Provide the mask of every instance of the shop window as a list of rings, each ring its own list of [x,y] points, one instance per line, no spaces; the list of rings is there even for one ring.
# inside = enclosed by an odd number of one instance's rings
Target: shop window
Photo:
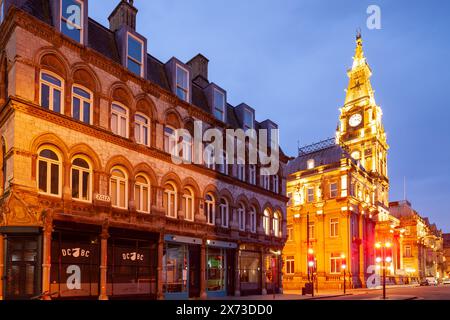
[[[116,208],[124,209],[128,209],[128,178],[126,173],[120,168],[116,167],[111,171],[110,186],[110,191],[112,206]]]
[[[148,296],[156,296],[157,270],[157,244],[153,242],[142,240],[134,240],[128,239],[112,238],[108,243],[108,257],[107,296],[137,296],[141,295]]]
[[[135,116],[135,139],[136,143],[141,144],[146,146],[150,146],[150,119],[144,115],[142,114],[137,113]]]
[[[38,176],[37,181],[38,185],[39,193],[54,196],[61,196],[62,190],[62,166],[60,158],[56,152],[50,149],[42,149],[38,154]]]
[[[79,86],[74,86],[72,89],[72,117],[77,120],[83,122],[87,124],[92,125],[93,117],[93,110],[92,106],[93,104],[92,98],[92,94],[87,90]]]
[[[261,254],[257,252],[247,251],[242,250],[240,253],[239,266],[239,272],[241,287],[241,291],[248,291],[259,290],[261,286]]]
[[[83,233],[79,231],[68,231],[56,230],[52,236],[51,254],[52,264],[50,280],[50,292],[57,292],[61,298],[92,297],[97,298],[99,294],[100,252],[98,236],[95,234]]]
[[[163,203],[166,212],[166,216],[170,218],[177,218],[177,212],[178,208],[177,203],[177,189],[173,183],[167,183],[165,187]]]
[[[142,174],[140,174],[136,177],[135,186],[135,198],[136,210],[139,212],[144,213],[148,213],[150,212],[151,202],[151,187],[148,178]]]
[[[223,291],[225,290],[225,250],[223,249],[207,247],[207,290],[212,292]]]
[[[194,221],[194,194],[191,188],[186,188],[184,189],[183,200],[183,211],[185,219],[186,220],[190,221]]]
[[[72,198],[76,200],[89,202],[91,201],[92,185],[92,169],[89,163],[85,159],[81,158],[75,158],[72,162],[71,178],[71,182]]]
[[[167,243],[164,250],[163,261],[163,291],[166,293],[186,293],[188,288],[187,277],[188,279],[188,251],[186,245],[173,244]]]
[[[41,71],[40,92],[40,104],[43,108],[59,113],[64,114],[63,102],[64,82],[60,77],[55,74],[51,73],[47,71]]]
[[[129,137],[129,113],[127,108],[115,102],[115,103],[112,104],[111,111],[111,129],[114,134],[127,138]]]
[[[215,201],[214,197],[210,194],[207,194],[205,200],[206,213],[207,219],[207,223],[211,225],[215,225]]]

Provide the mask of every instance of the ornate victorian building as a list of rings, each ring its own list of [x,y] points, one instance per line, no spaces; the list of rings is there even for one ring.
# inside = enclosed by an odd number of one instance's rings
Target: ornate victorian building
[[[182,298],[266,293],[281,290],[281,252],[286,238],[285,181],[282,174],[288,159],[280,152],[280,173],[270,176],[261,174],[262,165],[230,165],[229,159],[219,164],[208,160],[198,164],[190,164],[189,160],[198,155],[192,151],[193,141],[184,137],[182,152],[175,155],[187,163],[175,164],[172,160],[174,130],[183,128],[193,134],[196,121],[203,121],[203,129],[276,129],[277,125],[270,120],[256,122],[254,109],[244,103],[235,107],[227,103],[225,90],[208,79],[208,59],[199,54],[186,63],[174,58],[164,63],[147,53],[147,39],[136,31],[136,9],[131,1],[121,1],[109,17],[110,27],[106,28],[88,17],[88,0],[1,0],[0,48],[0,165],[0,299],[24,299],[49,291],[56,298],[120,298],[132,296],[146,298]],[[209,153],[207,159],[222,156]]]
[[[288,239],[283,254],[286,261],[284,287],[297,289],[311,280],[313,276],[319,287],[337,288],[343,285],[343,266],[346,267],[348,282],[353,287],[364,287],[368,278],[375,270],[374,247],[375,241],[389,241],[394,243],[394,249],[398,250],[397,231],[393,231],[398,224],[398,220],[390,215],[388,198],[389,184],[387,169],[387,155],[388,147],[382,121],[382,110],[376,103],[370,80],[372,72],[364,56],[361,35],[356,38],[356,51],[351,68],[348,72],[349,82],[344,105],[340,110],[341,114],[335,138],[300,149],[298,158],[289,162],[287,169],[287,192],[291,200],[288,206]],[[308,268],[309,259],[314,259],[313,266]],[[394,257],[393,265],[399,264],[398,259]]]

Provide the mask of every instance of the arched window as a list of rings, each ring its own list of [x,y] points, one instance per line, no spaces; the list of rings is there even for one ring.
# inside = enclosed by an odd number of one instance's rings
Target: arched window
[[[205,198],[206,215],[207,219],[207,223],[211,225],[215,225],[215,197],[208,193]]]
[[[119,135],[125,138],[129,138],[129,118],[128,109],[122,105],[116,102],[115,101],[112,105],[111,110],[111,129],[114,134]]]
[[[92,94],[86,89],[79,86],[73,86],[72,93],[72,117],[77,120],[92,125],[93,121],[93,107]]]
[[[40,103],[43,108],[59,113],[63,114],[64,112],[63,103],[64,81],[57,75],[47,71],[42,71],[40,78]]]
[[[272,226],[273,230],[273,234],[275,237],[279,237],[281,236],[280,223],[280,216],[279,212],[275,212],[274,216],[273,217]]]
[[[220,202],[220,206],[219,206],[221,218],[221,223],[222,227],[227,228],[228,228],[229,224],[229,205],[228,201],[225,198],[221,198]]]
[[[39,193],[55,196],[61,196],[62,178],[62,169],[61,160],[57,153],[50,149],[46,148],[41,150],[38,154],[38,182]]]
[[[245,231],[245,225],[246,221],[245,216],[245,206],[241,203],[240,202],[238,209],[238,218],[239,230],[241,231]]]
[[[256,185],[256,165],[249,165],[249,183],[255,185]]]
[[[110,186],[110,191],[112,206],[117,208],[126,209],[128,208],[128,179],[127,175],[123,169],[116,167],[111,171]]]
[[[163,203],[166,210],[166,216],[172,218],[177,218],[177,212],[178,208],[177,203],[177,189],[173,183],[167,183],[165,187],[164,196],[164,203]]]
[[[150,146],[150,119],[144,115],[137,113],[139,114],[135,114],[135,139],[136,143],[141,144],[146,146]]]
[[[263,215],[263,227],[265,234],[266,235],[270,235],[270,213],[268,209],[265,209]]]
[[[91,199],[92,190],[92,169],[89,163],[85,159],[78,157],[72,160],[71,178],[71,182],[72,198],[76,200],[85,201],[91,202],[92,198]]]
[[[172,155],[177,156],[176,149],[176,145],[177,143],[176,138],[175,129],[169,126],[165,126],[164,131],[164,151]]]
[[[257,227],[257,217],[256,210],[254,206],[252,206],[251,208],[250,206],[249,217],[250,226],[250,230],[252,233],[256,233]]]
[[[192,221],[194,221],[194,194],[191,188],[186,188],[184,189],[183,198],[183,209],[185,220]]]
[[[135,194],[135,198],[136,210],[139,212],[146,213],[150,213],[151,199],[150,194],[151,190],[151,186],[149,180],[146,176],[142,174],[138,174],[136,177],[134,190]]]

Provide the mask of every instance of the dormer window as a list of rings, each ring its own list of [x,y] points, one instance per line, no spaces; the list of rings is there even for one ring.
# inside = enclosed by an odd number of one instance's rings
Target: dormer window
[[[213,99],[214,107],[213,105],[214,110],[213,111],[215,118],[223,122],[225,121],[225,95],[220,91],[216,89],[214,89],[214,101]]]
[[[189,78],[189,74],[187,70],[178,65],[176,67],[176,93],[179,98],[185,101],[189,101],[189,84],[188,80]]]
[[[314,168],[315,167],[315,163],[314,159],[311,159],[307,161],[307,169],[310,170]]]
[[[83,23],[84,19],[83,14],[84,14],[83,7],[84,4],[83,1],[77,0],[61,0],[61,31],[63,34],[80,43],[83,43]]]
[[[127,68],[132,72],[139,76],[143,76],[143,69],[144,45],[143,41],[132,35],[133,34],[128,33],[127,46]]]
[[[243,122],[245,131],[254,128],[254,118],[252,110],[244,109]]]

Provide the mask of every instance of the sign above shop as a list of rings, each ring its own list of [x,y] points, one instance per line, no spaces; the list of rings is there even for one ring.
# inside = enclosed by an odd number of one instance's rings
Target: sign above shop
[[[95,199],[98,201],[106,202],[110,202],[111,200],[110,196],[106,195],[96,194]]]

